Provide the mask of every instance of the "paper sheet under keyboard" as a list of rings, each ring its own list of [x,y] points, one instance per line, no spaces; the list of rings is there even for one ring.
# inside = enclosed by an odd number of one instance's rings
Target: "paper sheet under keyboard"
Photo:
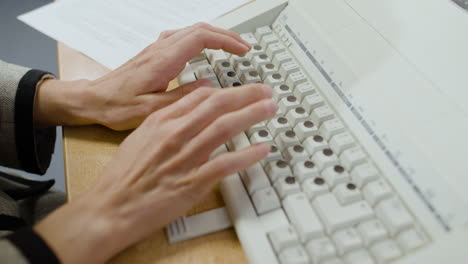
[[[157,39],[158,35],[164,30],[184,27],[200,21],[208,22],[250,1],[248,0],[232,0],[228,1],[212,0],[117,0],[62,0],[19,16],[20,20],[49,36],[87,55],[110,69],[115,69],[135,55],[145,47]]]

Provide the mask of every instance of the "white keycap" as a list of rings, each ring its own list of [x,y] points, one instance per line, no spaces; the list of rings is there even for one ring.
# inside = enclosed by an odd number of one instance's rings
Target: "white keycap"
[[[402,251],[401,250],[394,241],[390,240],[384,240],[386,241],[379,242],[370,248],[370,250],[373,255],[376,259],[378,264],[383,263],[388,263],[391,261],[395,260],[401,256],[402,255]]]
[[[360,188],[361,188],[370,182],[378,179],[379,175],[379,173],[375,166],[369,162],[363,164],[361,164],[355,167],[351,172],[351,178],[354,183]]]
[[[252,48],[246,55],[246,57],[250,60],[252,60],[253,57],[261,54],[265,54],[265,50],[264,49],[261,45],[257,44],[255,46],[254,44]]]
[[[403,250],[408,253],[409,252],[416,249],[421,247],[428,242],[428,238],[420,228],[412,228],[412,229],[401,232],[397,237],[397,239],[398,243]]]
[[[240,150],[250,146],[251,145],[249,140],[245,133],[241,132],[235,136],[229,141],[227,143],[228,149],[231,151]]]
[[[293,129],[297,136],[301,142],[304,142],[306,138],[311,137],[318,134],[318,129],[313,122],[309,120],[305,120],[300,122],[295,125],[294,129]]]
[[[322,105],[324,106],[320,106],[312,110],[311,114],[310,112],[310,117],[312,121],[316,124],[320,126],[323,122],[331,119],[334,118],[334,113],[331,108],[330,108],[326,105]]]
[[[297,63],[293,61],[289,61],[284,63],[279,67],[279,71],[282,75],[287,77],[291,73],[299,71],[300,69]]]
[[[306,244],[306,249],[309,254],[309,256],[311,256],[313,263],[320,263],[325,260],[328,259],[336,257],[337,252],[335,247],[331,240],[329,238],[323,237],[325,238],[314,239],[310,241]]]
[[[310,113],[316,108],[319,107],[324,106],[324,102],[325,104],[323,97],[319,94],[315,93],[310,95],[305,96],[302,102],[302,105],[307,112]]]
[[[286,161],[282,160],[275,160],[277,161],[272,161],[267,163],[265,167],[265,170],[267,174],[271,181],[272,182],[276,182],[279,178],[292,175],[292,172]]]
[[[275,102],[277,102],[281,100],[283,98],[294,95],[293,94],[292,90],[288,85],[284,84],[280,84],[282,85],[277,85],[273,87],[273,98]]]
[[[255,192],[252,196],[252,200],[258,214],[263,214],[267,212],[281,207],[280,201],[275,191],[272,187],[266,187],[268,188],[261,189]]]
[[[278,43],[273,43],[267,46],[266,50],[266,54],[271,58],[273,58],[274,55],[280,52],[284,52],[285,51],[285,47],[281,43],[277,42]]]
[[[249,61],[249,60],[246,55],[247,54],[235,55],[237,54],[232,54],[229,59],[229,62],[233,65],[237,72],[237,68],[236,67],[240,64],[242,64],[242,62]],[[253,66],[252,69],[253,71]],[[250,65],[250,62],[249,63]]]
[[[291,176],[287,176],[285,177],[281,177],[274,183],[274,187],[278,194],[281,199],[283,199],[290,195],[301,192],[300,186],[295,177]]]
[[[328,148],[328,146],[327,142],[322,136],[318,135],[314,135],[314,136],[306,138],[303,143],[309,155],[312,155],[321,150]]]
[[[327,260],[319,264],[344,264],[344,263],[341,259],[337,258],[332,258],[334,259]]]
[[[217,76],[216,75],[211,66],[212,65],[206,64],[208,65],[201,65],[196,68],[196,75],[198,79],[206,79],[211,80],[214,82],[218,82]]]
[[[302,185],[302,189],[303,191],[309,199],[311,201],[320,195],[325,194],[329,192],[329,189],[324,179],[319,177],[316,177],[312,178],[308,178],[303,181]]]
[[[241,83],[237,75],[234,71],[230,71],[221,74],[219,80],[220,80],[223,87],[227,87],[240,86],[241,84]]]
[[[353,250],[359,249],[363,244],[361,239],[358,234],[354,228],[348,228],[340,230],[339,230],[335,232],[332,236],[332,238],[337,248],[338,254],[340,255],[344,255],[344,254]]]
[[[299,140],[295,134],[296,133],[292,130],[288,130],[278,134],[275,138],[276,145],[277,145],[280,150],[283,150],[287,148],[295,145],[300,144]]]
[[[353,251],[349,253],[344,256],[344,259],[347,264],[374,264],[375,262],[374,260],[367,250],[361,249],[362,250]]]
[[[268,26],[264,26],[257,28],[255,31],[255,36],[257,39],[261,39],[264,35],[271,34],[273,33],[270,27]]]
[[[187,63],[183,71],[179,74],[178,79],[179,84],[181,85],[195,81],[196,81],[196,77],[193,69],[189,63]]]
[[[340,205],[336,198],[330,193],[328,194],[324,194],[317,197],[312,201],[312,204],[317,213],[320,217],[324,224],[328,233],[330,234],[339,229],[349,227],[354,225],[365,220],[373,218],[374,214],[372,209],[369,204],[365,201],[361,201],[348,205],[344,206]]]
[[[257,163],[252,166],[246,169],[245,170],[241,175],[244,183],[250,195],[251,195],[256,191],[270,186],[270,184],[269,180],[264,171],[262,167],[259,163]]]
[[[280,85],[284,83],[284,79],[282,75],[279,73],[275,73],[271,75],[269,75],[264,79],[264,83],[272,87],[275,86]]]
[[[299,145],[293,145],[295,146],[288,147],[283,153],[283,155],[288,162],[292,165],[293,165],[299,162],[308,160],[309,158],[308,154],[305,150],[303,146]]]
[[[240,34],[240,37],[247,42],[252,45],[254,45],[258,43],[257,39],[256,38],[253,33],[242,33],[244,34]]]
[[[217,50],[207,49],[206,48],[205,53],[210,63],[213,67],[217,64],[218,61],[227,61],[228,59],[228,58],[223,50]]]
[[[299,71],[289,74],[286,80],[286,84],[287,84],[292,87],[295,87],[300,84],[308,81],[306,76],[305,75],[302,71]]]
[[[283,158],[281,153],[275,144],[270,146],[270,151],[267,157],[264,158],[261,162],[263,166],[267,165],[265,164],[272,161],[282,160]]]
[[[240,80],[245,84],[247,84],[261,82],[261,79],[257,71],[252,71],[248,72],[245,72],[242,76],[241,74]]]
[[[339,204],[345,205],[356,202],[363,199],[360,191],[355,184],[351,183],[344,183],[336,186],[333,190],[333,192],[337,198],[337,200],[341,203]]]
[[[302,122],[309,120],[308,114],[306,112],[304,108],[300,107],[295,107],[297,108],[292,109],[287,112],[285,116],[288,120],[290,122],[291,126],[295,126],[297,123]]]
[[[265,130],[266,128],[265,122],[263,121],[262,121],[258,123],[249,128],[246,132],[249,137],[251,137],[254,133],[259,131],[261,130]]]
[[[287,227],[291,224],[290,223],[283,209],[279,208],[272,210],[258,216],[264,231],[267,233],[282,228]]]
[[[300,244],[298,235],[297,234],[293,226],[287,226],[289,227],[284,227],[273,231],[269,233],[268,232],[268,236],[273,246],[273,247],[277,254],[278,254],[283,250],[286,248],[295,246]]]
[[[387,228],[389,232],[392,236],[396,234],[405,229],[411,228],[414,224],[414,220],[405,207],[397,197],[394,197],[384,200],[377,204],[375,210],[377,215],[383,223]]]
[[[304,161],[296,163],[293,168],[294,175],[297,177],[300,182],[303,182],[305,179],[310,178],[317,177],[319,176],[319,172],[315,165],[312,161],[308,160],[304,160]]]
[[[377,242],[385,239],[388,237],[388,233],[386,229],[380,220],[374,219],[371,220],[363,222],[358,225],[357,229],[362,238],[364,242],[365,246],[369,246]]]
[[[261,65],[258,71],[262,79],[266,79],[269,75],[273,75],[273,74],[277,73],[277,68],[271,63],[266,63],[268,64]]]
[[[326,140],[330,141],[331,138],[336,135],[345,132],[345,128],[342,122],[335,118],[330,120],[324,121],[320,127],[320,133]]]
[[[339,154],[343,151],[354,146],[355,146],[356,142],[353,136],[348,132],[344,132],[333,136],[330,141],[330,148],[332,148],[333,149],[335,153]]]
[[[292,56],[287,52],[280,52],[276,54],[275,54],[273,58],[273,64],[278,65],[282,65],[282,64],[287,62],[292,61]]]
[[[339,165],[334,165],[336,166],[326,168],[326,169],[322,171],[322,175],[326,181],[329,186],[333,188],[334,187],[340,184],[349,182],[350,180],[349,174],[346,171],[343,166]]]
[[[261,54],[254,56],[251,61],[252,63],[252,64],[257,71],[259,70],[260,66],[271,63],[269,57],[265,54]]]
[[[250,136],[250,141],[252,144],[263,143],[273,143],[273,139],[269,132],[266,130],[261,130],[252,134],[251,138]]]
[[[219,76],[223,74],[224,73],[233,71],[233,69],[232,65],[229,61],[225,60],[220,60],[222,61],[217,61],[215,65],[213,66],[214,68],[215,73]]]
[[[280,100],[279,100],[278,104],[279,110],[280,108],[283,113],[287,113],[290,110],[300,106],[299,102],[295,96],[288,96],[284,98],[283,98]]]
[[[253,66],[250,61],[242,61],[235,65],[235,70],[238,75],[241,76],[245,73],[252,72],[250,71],[255,71],[254,67]]]
[[[275,43],[279,42],[279,41],[278,37],[274,34],[265,34],[261,39],[260,44],[264,47],[265,47],[273,43]]]
[[[218,156],[224,153],[228,152],[227,148],[225,144],[223,144],[216,149],[216,150],[211,153],[210,158],[211,159],[213,159]]]
[[[202,52],[198,54],[189,61],[190,64],[204,60],[206,60],[206,56],[204,52]]]
[[[328,148],[326,148],[322,150],[314,153],[312,156],[311,160],[315,163],[319,170],[322,170],[328,167],[330,167],[338,164],[338,157],[334,154],[332,150]]]
[[[311,95],[317,92],[316,91],[314,84],[313,86],[310,82],[309,82],[305,82],[296,86],[294,90],[294,95],[302,101],[307,95]]]
[[[287,118],[283,117],[277,117],[272,119],[268,122],[267,127],[270,132],[273,136],[275,136],[282,132],[289,130],[291,130],[291,127],[289,123]]]
[[[373,206],[374,206],[380,201],[384,199],[392,197],[393,191],[389,185],[388,185],[384,179],[378,179],[378,180],[370,182],[370,183],[366,185],[363,189],[363,194],[365,199]]]
[[[293,247],[287,248],[281,252],[279,255],[279,259],[281,263],[282,264],[309,264],[309,258],[305,250],[302,246],[297,246]]]
[[[350,148],[343,151],[340,156],[341,163],[348,169],[350,170],[355,166],[363,163],[367,161],[367,156],[360,146],[357,146]]]
[[[319,237],[323,235],[324,229],[318,217],[315,213],[310,204],[307,197],[302,193],[298,193],[296,194],[290,195],[283,200],[283,206],[286,213],[298,232],[301,240],[303,243],[308,241],[311,239]]]

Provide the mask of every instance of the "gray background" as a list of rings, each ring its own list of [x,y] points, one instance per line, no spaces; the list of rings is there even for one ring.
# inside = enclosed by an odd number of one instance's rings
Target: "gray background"
[[[57,74],[57,57],[56,42],[38,32],[16,19],[17,16],[33,9],[51,2],[50,0],[0,0],[0,59],[8,62],[17,64],[32,68],[41,69]],[[57,140],[52,163],[46,175],[40,177],[36,175],[16,171],[12,171],[30,178],[39,180],[52,178],[56,180],[55,188],[65,191],[62,143],[62,129],[57,127]],[[0,169],[7,172],[11,172],[12,170],[0,167]]]

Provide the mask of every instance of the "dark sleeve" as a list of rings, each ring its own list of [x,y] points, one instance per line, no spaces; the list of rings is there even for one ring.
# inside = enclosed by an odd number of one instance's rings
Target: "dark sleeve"
[[[0,61],[0,165],[23,170],[29,172],[39,174],[44,174],[49,166],[54,148],[56,133],[56,127],[42,128],[36,128],[34,125],[34,107],[36,92],[36,88],[41,81],[47,78],[53,78],[52,74],[38,70],[32,70]]]
[[[25,228],[7,236],[6,239],[13,246],[17,249],[17,252],[22,256],[16,256],[17,260],[22,259],[32,264],[37,263],[58,264],[60,262],[55,254],[51,248],[47,244],[33,229],[29,228]],[[10,253],[10,258],[12,258],[11,255]]]

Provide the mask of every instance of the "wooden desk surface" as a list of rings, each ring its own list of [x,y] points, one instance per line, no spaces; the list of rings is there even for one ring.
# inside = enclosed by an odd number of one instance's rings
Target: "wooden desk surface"
[[[167,243],[164,231],[160,230],[151,235],[145,240],[126,250],[113,259],[111,263],[195,263],[234,263],[239,264],[247,262],[233,228],[191,240],[171,245]],[[128,132],[116,132],[100,126],[87,126],[83,127],[63,127],[63,146],[66,182],[68,200],[72,201],[82,194],[96,182],[104,166],[111,158],[121,141],[127,136]],[[64,80],[74,80],[83,78],[90,79],[96,79],[109,71],[108,69],[82,54],[59,43],[58,48],[59,70],[60,78]],[[215,208],[222,207],[224,204],[218,188],[209,195],[205,201],[197,205],[190,211],[189,215]],[[172,82],[172,86],[177,85]]]

